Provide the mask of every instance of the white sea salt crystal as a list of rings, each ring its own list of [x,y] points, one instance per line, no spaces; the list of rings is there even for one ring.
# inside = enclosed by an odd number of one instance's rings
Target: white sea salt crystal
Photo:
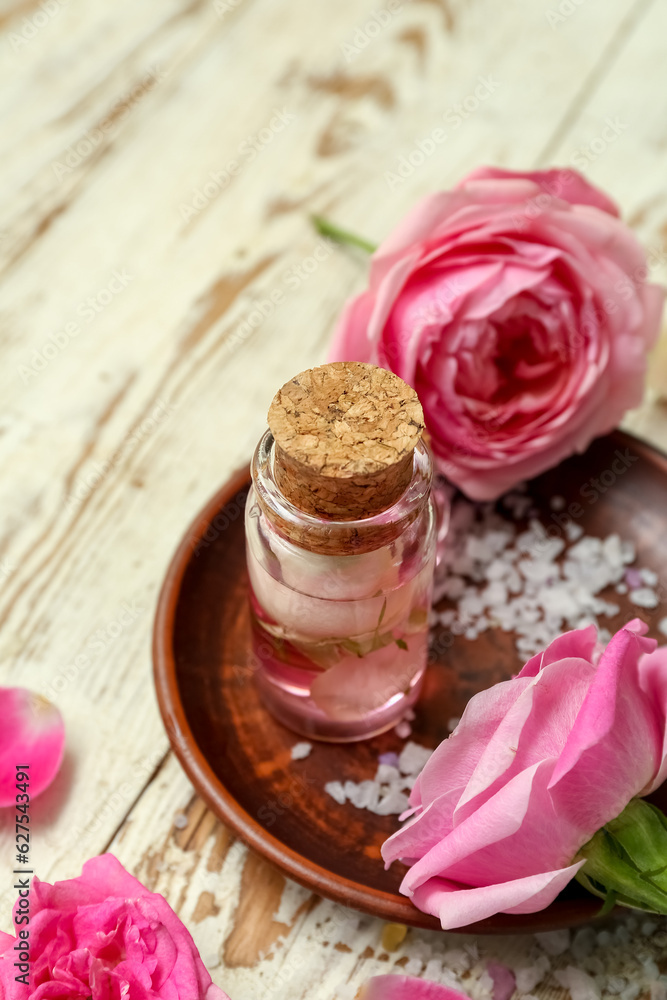
[[[510,562],[506,559],[500,558],[495,558],[488,566],[486,570],[486,579],[489,581],[496,581],[504,579],[509,574],[511,570]]]
[[[514,970],[516,981],[516,988],[522,993],[529,992],[543,980],[552,965],[546,955],[539,957],[533,965],[516,969]]]
[[[584,562],[589,562],[592,560],[599,560],[602,549],[602,540],[592,536],[586,536],[577,543],[571,546],[568,551],[568,559]]]
[[[656,962],[651,958],[647,958],[642,961],[642,966],[646,975],[649,980],[653,981],[657,980],[660,975],[660,970]]]
[[[603,551],[608,561],[613,565],[623,565],[623,551],[621,538],[618,534],[614,533],[605,538],[603,544]]]
[[[607,981],[606,988],[608,992],[613,995],[620,995],[627,986],[627,981],[621,976],[616,975],[610,977]]]
[[[381,784],[389,784],[398,781],[400,778],[400,772],[396,766],[385,764],[379,764],[375,777],[375,781]]]
[[[585,972],[572,966],[567,966],[564,970],[555,970],[554,975],[560,985],[569,990],[572,1000],[599,1000],[601,993],[595,981]]]
[[[376,781],[364,780],[357,785],[355,793],[349,797],[351,802],[359,809],[369,809],[376,805],[379,800],[380,788]]]
[[[458,576],[450,576],[447,579],[445,584],[443,594],[453,600],[456,600],[461,597],[465,590],[465,582],[463,578]]]
[[[559,495],[553,495],[550,500],[550,505],[551,509],[555,511],[559,511],[563,510],[566,504],[565,498]]]
[[[579,609],[577,602],[570,587],[569,589],[563,582],[553,586],[544,585],[538,592],[538,602],[552,615],[558,616],[560,618],[566,618],[577,613]]]
[[[629,597],[631,602],[637,606],[650,609],[657,607],[659,603],[658,595],[650,587],[643,587],[630,591]]]
[[[294,745],[291,749],[291,760],[299,760],[304,759],[309,756],[313,748],[311,743],[306,742],[301,742]]]
[[[463,576],[469,576],[473,569],[474,561],[469,556],[461,554],[451,561],[450,566],[453,573]]]
[[[487,587],[481,592],[481,598],[485,607],[501,606],[507,604],[508,592],[506,585],[498,580],[494,582],[489,583]]]
[[[324,789],[334,800],[340,804],[344,804],[346,800],[346,795],[342,783],[339,781],[333,781],[325,784]]]
[[[628,590],[628,585],[623,582],[617,584],[615,589],[617,593],[622,595],[627,594]]]
[[[411,977],[416,977],[421,974],[423,967],[423,962],[417,958],[410,958],[404,967],[404,975]]]
[[[442,974],[442,962],[438,959],[430,959],[427,964],[423,974],[423,977],[430,980],[438,982]]]
[[[552,561],[562,554],[566,546],[565,541],[561,538],[554,538],[550,537],[540,545],[539,555],[541,559]]]
[[[605,964],[598,955],[593,955],[584,960],[583,964],[585,969],[593,975],[600,975],[604,973],[605,968]]]
[[[396,788],[389,788],[386,794],[373,806],[368,809],[373,813],[381,816],[394,814],[399,815],[409,808],[409,800],[407,796]]]
[[[636,559],[636,550],[634,544],[630,541],[624,540],[621,545],[623,562],[626,564],[631,564]]]
[[[410,940],[409,945],[410,956],[414,958],[419,958],[424,966],[432,956],[433,949],[427,942],[418,938]]]
[[[462,949],[449,949],[443,953],[443,961],[447,968],[451,969],[459,976],[470,969],[471,961],[468,953]]]
[[[482,537],[471,535],[467,538],[466,545],[466,554],[471,560],[481,562],[487,562],[493,554],[493,548],[489,541],[489,534]]]
[[[460,978],[451,970],[443,966],[441,972],[439,981],[441,985],[453,990],[461,990],[463,984],[462,983]]]
[[[630,933],[628,927],[624,924],[620,924],[616,928],[615,933],[615,937],[618,942],[624,945],[629,943],[630,939]]]
[[[641,579],[642,577],[643,582],[649,586],[653,587],[657,585],[659,580],[658,574],[654,571],[647,568],[642,568],[640,571]]]
[[[350,781],[352,780],[348,780],[344,782],[343,788],[346,798],[350,799],[353,794],[355,794],[357,786],[355,782]]]
[[[432,750],[411,741],[403,747],[399,757],[399,768],[402,773],[408,775],[416,775],[421,772],[432,754]]]
[[[536,933],[535,937],[542,948],[549,956],[557,956],[564,953],[568,949],[570,942],[570,932],[566,929]]]
[[[577,541],[584,534],[584,530],[582,526],[573,521],[567,524],[565,528],[566,538],[571,542]]]
[[[636,999],[642,991],[641,983],[635,982],[629,984],[621,994],[621,1000],[636,1000]]]
[[[529,559],[531,560],[524,559],[519,562],[518,567],[522,575],[530,582],[539,584],[554,576],[554,568],[552,564],[545,562]]]
[[[469,986],[475,986],[478,988],[473,991],[473,1000],[481,1000],[481,998],[485,998],[492,997],[494,988],[494,983],[492,978],[488,971],[484,970],[478,979],[476,984],[469,981]]]
[[[634,557],[634,546],[613,533],[603,539],[585,535],[580,527],[564,536],[573,543],[565,552],[566,538],[552,538],[540,521],[532,517],[526,530],[519,531],[489,504],[475,505],[458,499],[453,505],[448,553],[436,585],[438,592],[445,592],[449,585],[446,575],[457,578],[452,591],[461,595],[451,599],[456,606],[440,613],[439,622],[454,635],[464,635],[472,642],[489,627],[515,633],[517,652],[523,659],[544,648],[564,630],[597,623],[598,617],[612,617],[619,613],[618,605],[599,595],[611,584],[625,585],[624,568]],[[597,627],[602,642],[609,633]],[[636,569],[637,579],[646,582]]]
[[[539,553],[539,546],[544,543],[545,535],[535,532],[532,528],[527,531],[521,533],[517,538],[515,543],[520,552],[529,554],[537,550]]]
[[[459,615],[463,617],[468,616],[472,617],[480,614],[484,609],[484,603],[478,593],[465,593],[459,602]]]
[[[652,920],[646,920],[642,922],[640,929],[642,936],[649,937],[653,935],[658,926],[656,922]]]
[[[663,635],[667,636],[667,616],[658,623],[658,629]]]
[[[188,820],[187,816],[183,813],[178,813],[174,818],[173,824],[175,828],[180,830],[186,828],[188,824]]]
[[[412,732],[412,728],[410,724],[407,720],[403,720],[394,727],[394,731],[399,738],[404,739],[408,738]]]

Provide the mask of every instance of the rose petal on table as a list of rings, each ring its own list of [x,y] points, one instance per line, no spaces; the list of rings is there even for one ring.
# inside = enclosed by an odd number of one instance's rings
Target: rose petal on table
[[[0,807],[16,803],[16,769],[18,765],[28,765],[29,783],[29,795],[33,799],[49,786],[59,769],[63,758],[65,735],[63,719],[58,709],[43,697],[24,688],[0,688]]]
[[[372,978],[362,989],[361,1000],[469,1000],[466,994],[430,981],[399,975],[385,975]]]
[[[513,972],[509,968],[498,962],[489,962],[487,965],[487,970],[493,982],[492,1000],[509,1000],[516,988],[516,978]]]

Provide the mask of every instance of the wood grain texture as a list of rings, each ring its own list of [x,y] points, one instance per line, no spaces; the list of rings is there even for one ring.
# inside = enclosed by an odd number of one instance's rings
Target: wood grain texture
[[[406,955],[382,955],[380,923],[322,901],[268,873],[212,819],[173,760],[157,709],[150,671],[150,626],[160,582],[183,528],[233,469],[248,461],[275,389],[295,373],[320,362],[343,299],[366,281],[363,256],[333,250],[309,228],[308,213],[320,211],[376,240],[423,194],[454,182],[468,169],[485,162],[522,168],[584,155],[587,175],[616,197],[652,252],[652,274],[665,275],[667,211],[663,180],[667,90],[662,47],[667,14],[656,0],[586,0],[554,26],[546,18],[556,1],[428,0],[405,1],[378,35],[365,31],[376,5],[345,0],[334,5],[264,0],[148,0],[142,3],[71,0],[44,22],[38,1],[16,0],[0,5],[0,100],[5,127],[0,134],[0,332],[2,413],[0,417],[0,683],[31,685],[61,706],[68,730],[67,759],[59,781],[34,805],[35,865],[46,880],[73,876],[85,858],[110,846],[131,870],[164,893],[189,924],[215,977],[235,999],[337,997]],[[627,420],[639,433],[667,447],[666,414],[649,403]],[[520,937],[504,943],[477,941],[480,966],[492,953],[525,964],[536,944]],[[436,127],[448,135],[420,165],[396,181],[400,159],[425,143]],[[0,888],[2,928],[9,927],[10,881]],[[1,816],[0,857],[9,857],[10,832]],[[597,154],[608,116],[618,135]],[[551,982],[535,987],[540,998],[563,995]],[[438,955],[455,948],[448,936],[440,936]]]

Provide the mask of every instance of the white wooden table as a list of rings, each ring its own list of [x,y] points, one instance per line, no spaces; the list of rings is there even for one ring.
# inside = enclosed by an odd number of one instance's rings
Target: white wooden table
[[[389,955],[381,948],[382,923],[314,898],[244,849],[204,808],[171,752],[157,711],[151,673],[150,636],[156,596],[169,559],[187,523],[230,472],[249,458],[274,390],[295,372],[321,361],[342,301],[365,283],[365,262],[346,252],[323,252],[307,214],[321,212],[377,241],[423,193],[449,185],[482,162],[524,169],[556,163],[577,165],[615,197],[651,252],[653,278],[666,277],[667,8],[657,0],[376,0],[314,0],[4,0],[0,5],[0,166],[1,367],[0,475],[0,683],[30,686],[59,704],[67,723],[67,758],[58,782],[33,805],[34,861],[40,878],[53,880],[77,875],[85,858],[109,849],[148,886],[163,893],[188,924],[215,979],[237,1000],[349,997],[368,976],[407,961],[405,948]],[[524,966],[543,950],[529,938],[479,939],[468,990],[475,998],[489,996],[481,972],[489,956]],[[464,938],[411,931],[407,944],[453,969]],[[667,447],[667,410],[649,402],[627,422],[636,432]],[[448,138],[399,184],[386,175],[437,126]],[[667,925],[655,937],[637,936],[631,973],[650,996],[640,960],[667,954]],[[0,850],[4,865],[0,927],[10,929],[12,835],[5,815]],[[610,971],[623,948],[602,943],[595,953]],[[539,998],[567,996],[552,977],[532,990]],[[569,951],[551,959],[554,968],[584,965]],[[482,79],[487,85],[484,100],[469,100]]]

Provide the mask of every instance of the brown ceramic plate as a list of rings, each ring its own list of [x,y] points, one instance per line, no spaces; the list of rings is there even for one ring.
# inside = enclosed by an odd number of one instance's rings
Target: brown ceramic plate
[[[171,563],[160,596],[154,630],[154,669],[160,708],[173,747],[192,782],[214,812],[246,842],[298,882],[328,898],[384,919],[436,929],[439,922],[417,910],[397,891],[405,868],[396,863],[386,872],[380,858],[380,845],[397,827],[397,817],[379,817],[348,804],[340,806],[323,791],[326,782],[336,779],[360,780],[373,776],[380,752],[399,751],[403,742],[392,732],[363,743],[340,745],[318,743],[306,760],[292,762],[289,750],[300,739],[267,715],[256,695],[249,639],[243,512],[250,476],[244,468],[213,497],[188,530]],[[551,519],[550,496],[563,495],[587,533],[603,537],[614,531],[636,543],[640,565],[662,571],[667,564],[667,458],[639,440],[619,432],[594,442],[585,455],[575,456],[530,484],[535,506]],[[447,720],[459,716],[472,694],[517,672],[520,667],[512,635],[493,629],[472,642],[459,637],[431,663],[413,727],[413,740],[434,748],[447,734]],[[574,882],[550,907],[538,913],[518,916],[500,914],[465,929],[479,933],[533,932],[575,925],[594,918],[601,905]],[[612,590],[610,596],[622,609],[609,628],[618,628],[639,611]],[[667,597],[660,608],[642,614],[657,638],[657,622],[667,614]],[[667,808],[667,786],[662,786],[662,807]]]

